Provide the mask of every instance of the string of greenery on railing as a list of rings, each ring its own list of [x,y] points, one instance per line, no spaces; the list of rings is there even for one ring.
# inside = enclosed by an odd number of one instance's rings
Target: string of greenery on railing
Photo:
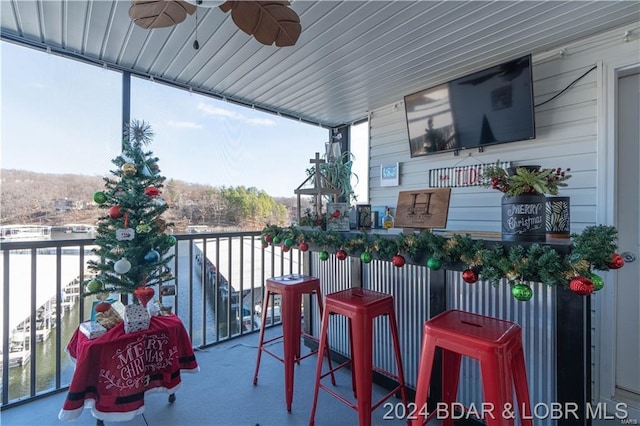
[[[455,234],[449,237],[428,231],[390,236],[362,231],[352,233],[301,229],[297,227],[281,227],[269,225],[262,230],[262,245],[280,246],[284,252],[295,246],[302,251],[313,250],[318,251],[320,260],[327,260],[331,251],[342,261],[349,256],[359,256],[363,264],[375,259],[392,262],[395,267],[403,267],[407,261],[414,264],[423,264],[433,270],[438,270],[444,267],[448,269],[463,269],[462,279],[470,285],[482,279],[496,286],[505,278],[512,287],[512,293],[518,300],[529,300],[533,294],[528,282],[539,282],[549,285],[563,286],[580,295],[588,295],[604,286],[603,278],[593,272],[620,268],[625,264],[623,259],[617,252],[617,231],[615,227],[600,225],[586,227],[583,232],[572,234],[571,245],[564,251],[558,251],[554,245],[534,243],[523,245],[515,244],[505,245],[500,242],[475,238],[469,235]]]

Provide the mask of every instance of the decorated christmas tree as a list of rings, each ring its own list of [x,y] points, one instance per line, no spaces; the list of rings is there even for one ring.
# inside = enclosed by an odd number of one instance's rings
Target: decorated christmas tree
[[[176,240],[173,236],[164,233],[168,225],[161,216],[169,207],[160,196],[165,177],[161,176],[157,158],[153,157],[153,153],[145,151],[144,147],[152,141],[153,133],[148,123],[133,120],[124,133],[122,153],[111,161],[116,167],[111,171],[112,175],[104,178],[105,190],[94,193],[93,198],[106,213],[99,220],[95,244],[99,247],[92,251],[100,259],[88,261],[88,269],[96,275],[87,283],[85,295],[102,295],[106,293],[134,294],[145,304],[154,295],[153,286],[174,279],[167,265],[174,258],[169,253]]]

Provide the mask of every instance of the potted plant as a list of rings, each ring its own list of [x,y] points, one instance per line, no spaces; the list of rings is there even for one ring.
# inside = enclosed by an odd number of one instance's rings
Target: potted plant
[[[357,201],[351,182],[352,175],[357,180],[357,175],[352,172],[352,154],[349,152],[345,152],[332,159],[318,165],[320,171],[335,188],[340,192],[339,197],[349,204],[352,201]],[[313,176],[315,172],[315,166],[306,170],[308,176]]]
[[[298,197],[297,209],[299,226],[320,226],[325,227],[328,219],[325,215],[335,213],[335,211],[325,212],[322,205],[341,203],[347,206],[357,199],[352,187],[351,178],[357,176],[352,171],[352,155],[349,151],[344,153],[327,156],[326,159],[321,159],[319,153],[316,153],[316,159],[311,161],[314,165],[306,171],[307,177],[294,192]],[[301,210],[300,195],[313,195],[310,208],[303,214]]]
[[[568,183],[564,182],[571,177],[569,168],[564,170],[560,168],[552,169],[544,169],[540,170],[540,166],[522,166],[510,167],[506,169],[496,166],[490,166],[485,169],[483,176],[486,182],[484,187],[490,187],[498,190],[510,197],[524,194],[557,195],[560,187],[566,187]]]
[[[484,186],[492,188],[504,193],[502,200],[502,239],[509,241],[519,241],[542,242],[546,241],[546,195],[558,195],[559,188],[567,186],[566,181],[572,176],[568,173],[571,169],[553,168],[540,169],[540,166],[519,166],[506,169],[496,166],[490,166],[483,171]]]

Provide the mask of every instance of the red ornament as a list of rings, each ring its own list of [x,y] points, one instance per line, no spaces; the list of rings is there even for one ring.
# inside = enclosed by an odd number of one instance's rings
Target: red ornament
[[[265,242],[262,243],[262,248],[264,249],[268,248],[269,244]]]
[[[470,268],[465,270],[462,273],[462,278],[466,283],[473,284],[477,282],[479,278],[477,271],[473,269]]]
[[[290,247],[283,243],[281,246],[283,252],[288,252],[290,249]]]
[[[272,239],[271,235],[267,234],[264,236],[264,240],[267,244],[270,243],[271,243]]]
[[[309,245],[304,241],[299,244],[299,250],[303,252],[304,252],[308,251],[309,247]]]
[[[107,311],[111,308],[111,304],[108,302],[103,302],[105,301],[98,303],[94,308],[95,311],[101,313],[103,313]]]
[[[335,210],[333,214],[332,213],[333,218],[338,218],[342,215],[341,214],[340,210],[336,209],[338,210]]]
[[[592,293],[595,289],[593,282],[589,278],[582,276],[577,276],[570,281],[569,286],[571,290],[577,294],[582,295],[588,295]]]
[[[608,264],[609,269],[618,269],[624,266],[625,262],[623,257],[619,254],[615,252],[612,256],[611,260]]]
[[[342,260],[344,260],[348,257],[347,252],[342,249],[341,249],[337,251],[336,254],[337,259]]]
[[[120,206],[116,205],[115,205],[111,207],[110,206],[108,213],[112,218],[118,218],[122,217],[122,212]]]
[[[145,187],[144,194],[150,197],[154,197],[158,196],[160,192],[158,188],[153,186],[150,186],[146,188]]]
[[[397,253],[394,257],[393,255],[392,261],[393,265],[400,268],[401,266],[402,268],[405,264],[405,259],[402,255],[398,254]]]
[[[147,304],[153,297],[155,292],[153,288],[149,287],[138,287],[134,289],[134,296],[139,300],[142,305],[142,306],[146,308]]]

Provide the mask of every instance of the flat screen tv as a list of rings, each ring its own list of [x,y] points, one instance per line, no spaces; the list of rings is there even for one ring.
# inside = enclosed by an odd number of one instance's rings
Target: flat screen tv
[[[531,139],[535,138],[535,127],[531,55],[527,55],[407,96],[404,100],[410,147],[411,157],[415,157],[448,151],[467,149],[480,148],[490,145]]]

